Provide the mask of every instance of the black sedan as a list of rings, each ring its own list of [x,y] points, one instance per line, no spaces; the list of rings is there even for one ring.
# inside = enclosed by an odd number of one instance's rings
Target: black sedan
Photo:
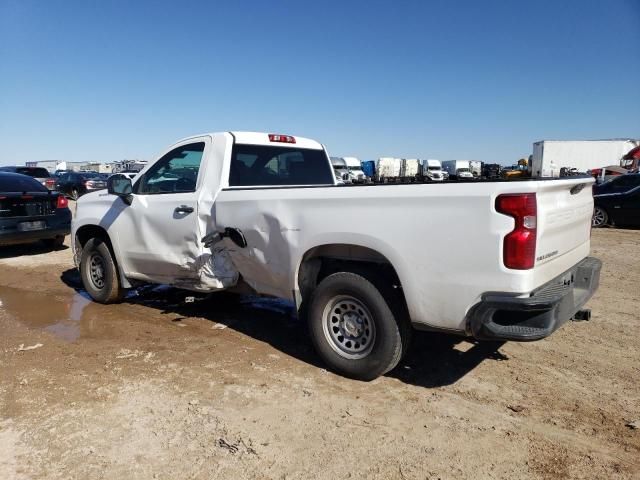
[[[53,247],[60,247],[64,241],[64,237],[70,233],[71,223],[71,212],[68,207],[68,202],[64,195],[49,190],[35,179],[25,175],[0,172],[0,246],[33,242],[41,240]]]
[[[106,179],[100,177],[100,174],[91,172],[64,172],[59,175],[57,180],[56,189],[74,200],[87,193],[98,190],[107,188]]]
[[[603,183],[593,186],[593,194],[596,195],[614,193],[620,193],[625,192],[634,188],[640,186],[640,174],[623,174],[615,177]]]
[[[594,195],[594,212],[592,222],[593,227],[601,227],[606,225],[627,226],[633,226],[640,227],[640,186],[621,193],[612,193],[608,194]]]

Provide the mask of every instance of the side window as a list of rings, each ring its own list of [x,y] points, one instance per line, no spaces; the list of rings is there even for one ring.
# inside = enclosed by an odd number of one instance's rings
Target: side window
[[[229,186],[276,186],[299,185],[332,185],[334,181],[333,173],[324,150],[305,149],[285,147],[235,144],[233,148],[230,169]]]
[[[158,194],[192,192],[196,191],[196,184],[205,145],[204,141],[192,144],[181,146],[169,152],[155,163],[134,185],[134,193],[141,194]]]
[[[632,175],[623,175],[617,183],[619,186],[626,187],[632,187],[636,186],[640,184],[640,176]]]
[[[623,187],[627,185],[626,180],[624,177],[620,177],[616,182],[617,186],[619,186]]]

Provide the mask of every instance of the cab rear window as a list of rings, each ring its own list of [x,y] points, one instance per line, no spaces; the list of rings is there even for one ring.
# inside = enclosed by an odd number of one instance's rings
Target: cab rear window
[[[334,181],[332,170],[325,152],[321,150],[288,147],[235,144],[232,151],[229,181],[229,186],[280,186],[303,185],[332,185]]]

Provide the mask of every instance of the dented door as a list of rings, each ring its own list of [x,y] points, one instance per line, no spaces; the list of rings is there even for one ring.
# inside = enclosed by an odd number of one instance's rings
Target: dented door
[[[280,212],[277,206],[264,197],[265,190],[228,190],[220,192],[215,204],[216,216],[219,225],[238,229],[244,234],[247,246],[242,248],[235,244],[227,237],[224,241],[234,265],[247,283],[259,293],[286,298],[291,296],[290,280],[291,264],[291,247],[298,242],[299,229],[291,228],[284,219],[292,217],[284,212]]]
[[[297,267],[292,264],[300,245],[304,220],[313,214],[299,210],[300,204],[294,199],[285,199],[286,191],[290,197],[295,192],[307,191],[307,187],[334,186],[334,174],[327,155],[321,145],[298,139],[294,142],[279,143],[284,137],[277,135],[266,144],[233,144],[227,187],[221,191],[215,203],[215,217],[220,228],[238,228],[244,235],[248,246],[242,249],[226,238],[233,262],[245,281],[260,293],[287,298],[293,298],[293,273]]]
[[[175,283],[180,280],[194,279],[198,276],[197,259],[201,249],[200,244],[201,233],[198,224],[198,211],[197,190],[204,157],[210,143],[209,137],[201,137],[178,144],[138,176],[134,185],[131,204],[121,209],[109,231],[114,231],[118,237],[124,270],[128,276],[158,282]]]

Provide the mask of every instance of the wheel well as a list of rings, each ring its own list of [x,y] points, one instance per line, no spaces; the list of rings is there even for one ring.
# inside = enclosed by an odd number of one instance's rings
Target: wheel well
[[[93,238],[99,238],[105,241],[108,247],[117,270],[120,277],[121,283],[124,288],[131,288],[132,286],[129,280],[125,277],[123,272],[120,268],[118,260],[108,233],[104,228],[96,225],[85,225],[78,229],[75,236],[75,248],[76,264],[79,265],[82,252],[82,250],[88,241]]]
[[[100,238],[106,242],[114,261],[117,267],[118,264],[112,244],[109,236],[105,229],[96,225],[86,225],[79,228],[76,233],[75,252],[79,261],[79,259],[85,244],[92,238]]]
[[[347,271],[362,275],[375,283],[384,282],[384,285],[375,285],[386,290],[392,288],[397,291],[402,301],[406,305],[399,276],[390,261],[383,255],[372,249],[356,245],[344,244],[333,244],[316,247],[306,252],[299,267],[297,281],[303,305],[317,285],[325,278],[334,273]]]
[[[100,238],[107,241],[111,247],[109,236],[105,229],[99,226],[95,225],[86,225],[81,227],[80,227],[76,233],[76,240],[78,244],[83,248],[86,242],[92,238]]]

